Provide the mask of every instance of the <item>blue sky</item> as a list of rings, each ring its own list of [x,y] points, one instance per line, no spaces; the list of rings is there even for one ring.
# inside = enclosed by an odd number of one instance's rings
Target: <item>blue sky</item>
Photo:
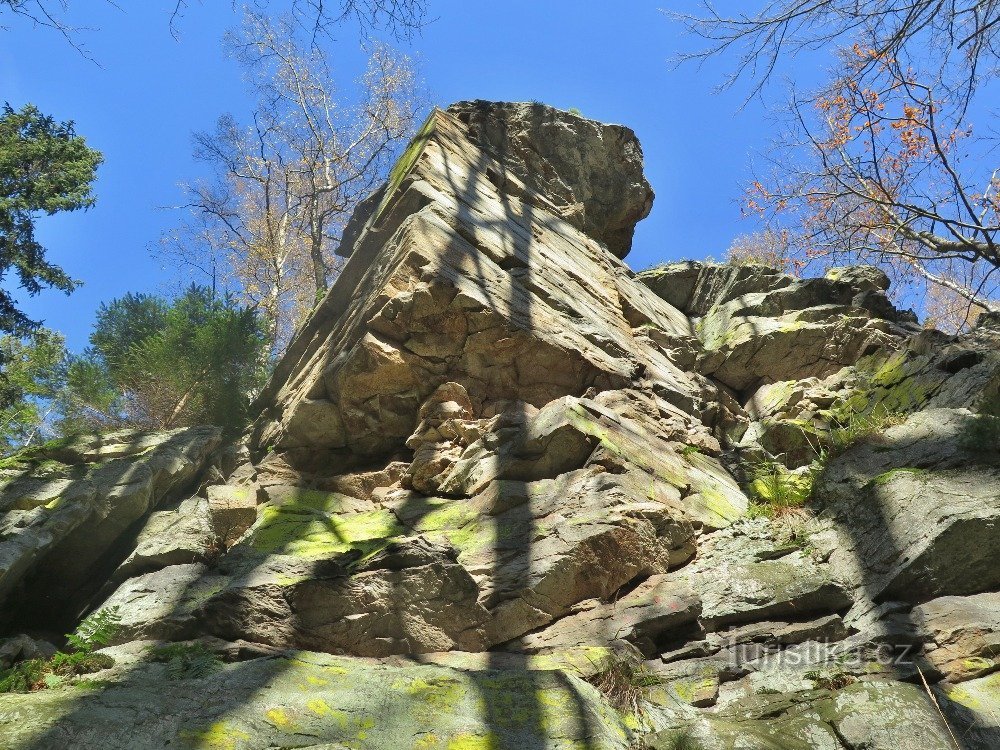
[[[694,43],[660,11],[667,0],[545,2],[515,0],[501,4],[451,0],[430,0],[434,20],[406,50],[417,57],[432,101],[442,105],[459,99],[538,100],[563,108],[577,107],[588,117],[632,126],[643,144],[647,175],[657,194],[652,215],[639,226],[629,262],[635,269],[671,259],[722,255],[734,236],[753,230],[740,216],[737,199],[753,153],[767,148],[774,127],[765,104],[755,100],[741,109],[746,88],[715,94],[732,60],[718,60],[700,69],[690,66],[672,70],[670,57]],[[84,285],[69,297],[50,290],[24,302],[26,312],[65,334],[72,349],[85,347],[98,304],[130,291],[168,291],[177,276],[150,255],[149,248],[180,216],[167,208],[181,202],[180,182],[195,179],[204,168],[191,158],[191,132],[212,128],[218,116],[228,111],[241,119],[250,106],[237,66],[222,53],[221,36],[238,20],[228,2],[195,3],[179,24],[180,39],[173,39],[167,26],[172,0],[121,3],[124,11],[104,2],[75,3],[88,11],[78,22],[96,28],[80,36],[99,65],[89,62],[51,31],[12,21],[0,37],[0,97],[17,106],[30,101],[59,119],[74,119],[79,133],[106,156],[96,187],[98,205],[90,211],[42,219],[38,231],[53,260]],[[356,32],[345,27],[334,50],[342,87],[347,87],[364,65]],[[669,2],[673,10],[691,9],[695,2]],[[743,4],[730,0],[719,5],[735,10]]]

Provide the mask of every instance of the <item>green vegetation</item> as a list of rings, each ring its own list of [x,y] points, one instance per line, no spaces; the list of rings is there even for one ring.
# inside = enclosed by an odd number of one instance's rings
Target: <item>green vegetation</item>
[[[8,335],[0,337],[0,360],[6,365],[0,380],[0,453],[28,447],[42,453],[39,442],[57,435],[68,441],[79,433],[122,428],[165,429],[201,424],[218,424],[229,434],[238,433],[246,424],[250,398],[266,377],[266,338],[257,311],[235,305],[230,298],[218,298],[208,288],[192,286],[174,300],[146,294],[130,294],[100,306],[89,347],[81,356],[68,354],[62,336],[42,328],[24,338]],[[22,453],[17,464],[32,457]]]
[[[819,670],[811,670],[804,673],[804,677],[812,681],[816,689],[835,691],[857,682],[857,678],[849,674],[842,672],[825,673]]]
[[[0,337],[0,363],[4,367],[0,378],[0,452],[6,453],[20,446],[30,444],[42,434],[51,409],[51,403],[57,396],[64,383],[69,361],[62,335],[44,328],[39,328],[25,337],[7,334]]]
[[[208,288],[192,286],[174,300],[143,294],[130,294],[100,306],[90,348],[70,363],[61,400],[61,431],[66,432],[124,426],[158,429],[198,424],[217,424],[233,435],[244,427],[251,393],[260,385],[264,375],[266,338],[256,312],[233,303],[229,298],[217,298]]]
[[[772,518],[801,509],[811,498],[815,484],[831,459],[863,441],[872,439],[889,427],[902,423],[907,416],[880,406],[868,413],[849,413],[841,420],[833,423],[826,435],[811,436],[803,430],[803,434],[811,445],[814,457],[812,462],[802,469],[790,470],[774,459],[761,461],[752,468],[749,490],[751,505],[747,512],[749,517],[767,517]]]
[[[695,736],[690,728],[683,728],[685,729],[676,730],[665,736],[661,735],[661,747],[671,750],[703,750],[704,746],[702,742]]]
[[[960,439],[961,446],[968,451],[979,454],[995,454],[1000,453],[1000,417],[989,414],[976,414],[968,419],[963,433]]]
[[[46,260],[46,251],[35,237],[36,216],[88,208],[96,201],[91,190],[102,155],[87,146],[85,140],[76,134],[72,122],[58,122],[29,103],[17,111],[5,103],[0,116],[0,220],[0,279],[13,274],[21,288],[31,295],[37,295],[43,287],[53,287],[69,293],[78,285],[64,271]],[[0,288],[0,331],[23,337],[38,328],[39,323],[31,320],[17,308],[14,298],[8,291]]]
[[[58,651],[49,660],[33,659],[18,662],[8,669],[0,671],[0,693],[24,693],[46,688],[56,687],[64,683],[66,679],[107,669],[114,665],[114,660],[109,655],[94,653],[95,649],[108,645],[119,627],[120,616],[116,607],[97,611],[83,620],[75,633],[65,635],[72,650],[68,652]]]
[[[836,455],[861,442],[879,434],[890,427],[900,424],[906,419],[906,414],[888,409],[885,405],[881,405],[868,413],[851,413],[842,421],[831,429],[829,435],[829,450],[831,454]]]
[[[222,664],[215,654],[202,643],[174,643],[151,649],[151,659],[156,662],[162,662],[166,664],[166,671],[168,679],[174,680],[203,678],[215,672]]]
[[[810,499],[815,479],[824,466],[820,461],[815,462],[804,470],[792,471],[776,461],[762,461],[753,468],[750,490],[752,502],[749,512],[750,517],[776,517],[799,509]]]
[[[586,679],[604,695],[616,710],[638,716],[642,714],[642,706],[651,688],[661,683],[660,677],[644,664],[639,656],[630,652],[613,652],[600,661],[597,672]]]
[[[875,477],[871,482],[879,487],[887,484],[900,475],[903,474],[917,475],[928,474],[929,470],[910,467],[902,467],[887,471]]]
[[[76,632],[66,636],[68,644],[77,652],[84,653],[92,652],[96,648],[103,647],[110,643],[119,628],[121,618],[117,606],[106,609],[98,610],[83,620],[78,627]]]

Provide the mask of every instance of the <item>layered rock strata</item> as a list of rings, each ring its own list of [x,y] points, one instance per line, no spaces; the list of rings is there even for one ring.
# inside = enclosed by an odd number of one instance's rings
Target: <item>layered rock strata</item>
[[[2,488],[0,550],[17,549],[0,573],[0,595],[36,613],[9,646],[9,664],[39,652],[41,606],[24,593],[35,582],[100,578],[94,606],[120,616],[108,670],[25,695],[0,695],[0,736],[9,748],[545,748],[949,748],[991,748],[1000,744],[997,527],[1000,511],[1000,332],[986,325],[960,338],[922,329],[887,297],[888,279],[874,268],[835,269],[821,279],[799,279],[766,268],[685,261],[636,274],[621,261],[653,200],[633,133],[539,105],[467,102],[432,114],[383,187],[359,208],[344,235],[345,270],[295,338],[257,402],[259,416],[240,444],[221,451],[211,428],[80,445],[55,474],[27,464]],[[127,482],[107,466],[127,466],[139,480]],[[795,509],[774,508],[791,492]]]

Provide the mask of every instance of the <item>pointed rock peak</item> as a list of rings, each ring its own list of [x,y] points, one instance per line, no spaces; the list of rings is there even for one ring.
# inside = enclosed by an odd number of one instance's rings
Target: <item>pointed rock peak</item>
[[[489,151],[529,190],[543,195],[559,208],[563,218],[606,246],[616,257],[623,258],[630,252],[635,225],[650,213],[654,194],[644,175],[642,149],[634,132],[625,126],[602,123],[537,102],[497,102],[478,100],[453,103],[446,111],[467,126],[469,139]]]

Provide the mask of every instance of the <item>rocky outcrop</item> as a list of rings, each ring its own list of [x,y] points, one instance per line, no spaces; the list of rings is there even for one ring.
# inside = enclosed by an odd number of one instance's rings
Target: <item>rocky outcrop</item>
[[[155,507],[176,493],[191,489],[220,440],[220,430],[213,428],[194,428],[165,433],[140,433],[130,431],[61,441],[25,451],[5,460],[0,475],[0,604],[13,596],[22,601],[18,617],[31,616],[25,612],[48,601],[58,608],[66,606],[65,597],[76,599],[79,588],[95,575],[95,569],[122,538]],[[12,608],[8,605],[0,619],[12,619]]]
[[[68,503],[81,518],[19,571],[20,581],[98,579],[93,605],[119,615],[111,668],[25,695],[0,695],[0,724],[7,747],[380,748],[831,748],[991,748],[1000,743],[996,524],[1000,510],[1000,334],[988,324],[958,338],[923,329],[890,302],[886,275],[871,267],[832,269],[824,278],[800,279],[760,266],[686,262],[634,274],[621,260],[652,198],[633,133],[538,105],[467,102],[433,113],[382,189],[361,205],[343,234],[344,271],[296,336],[258,400],[258,418],[239,444],[218,451],[211,429],[132,438],[144,453],[118,438],[71,448],[56,476],[38,464],[8,484],[4,529],[30,529]],[[12,625],[0,656],[12,665],[52,650]],[[141,504],[127,482],[97,481],[111,465],[131,467],[150,490]],[[71,547],[93,562],[75,571],[54,551]],[[24,583],[9,588],[9,601],[27,602]]]
[[[624,258],[630,250],[635,224],[650,213],[654,194],[643,173],[642,149],[634,133],[624,126],[604,124],[555,110],[540,104],[474,101],[454,104],[447,111],[464,124],[470,140],[497,158],[500,168],[498,180],[506,180],[508,174],[521,181],[527,190],[546,197],[558,211],[558,216],[600,242],[617,257]]]

